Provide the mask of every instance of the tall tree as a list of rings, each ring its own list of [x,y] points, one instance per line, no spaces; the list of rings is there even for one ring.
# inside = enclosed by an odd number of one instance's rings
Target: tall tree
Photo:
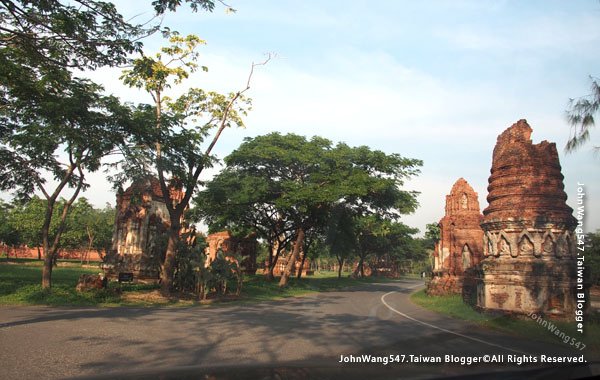
[[[99,254],[102,254],[110,248],[114,224],[115,210],[109,205],[102,209],[97,209],[93,207],[85,197],[80,197],[73,205],[66,222],[65,232],[61,241],[61,246],[67,248],[73,248],[81,251],[81,260],[89,260],[89,254],[91,250],[97,250]]]
[[[45,261],[42,279],[42,288],[50,288],[52,267],[58,248],[65,221],[70,208],[82,189],[87,186],[85,182],[85,173],[99,169],[102,158],[126,135],[129,111],[116,98],[99,95],[103,88],[86,80],[73,78],[68,70],[53,70],[46,75],[26,66],[18,70],[23,75],[15,81],[25,82],[24,86],[7,86],[3,101],[9,106],[0,108],[0,117],[6,129],[0,137],[0,187],[4,190],[14,190],[21,197],[25,198],[38,189],[47,201],[42,227],[42,247]],[[56,203],[66,187],[73,187],[73,194],[61,207],[58,226],[55,234],[49,234]],[[17,66],[15,61],[0,68],[0,77],[7,83],[15,82],[14,73],[8,66]],[[56,182],[48,183],[46,179],[49,173]]]
[[[141,38],[158,30],[158,25],[147,27],[129,24],[110,2],[87,0],[59,1],[0,0],[0,190],[16,190],[19,196],[28,197],[36,189],[48,200],[42,228],[42,237],[45,260],[42,278],[42,288],[51,288],[52,265],[70,207],[85,186],[85,172],[97,170],[101,159],[120,139],[131,126],[124,128],[128,117],[126,108],[121,106],[116,98],[103,96],[101,87],[91,82],[75,77],[74,71],[121,65],[129,61],[128,54],[141,51]],[[56,234],[50,236],[49,229],[57,200],[66,187],[73,187],[73,195],[62,205]],[[155,0],[153,4],[158,15],[176,9],[182,1]],[[193,10],[203,9],[211,11],[214,7],[213,0],[187,0]],[[45,179],[50,175],[57,183],[50,188]]]
[[[157,175],[169,216],[168,242],[164,261],[161,266],[161,284],[163,292],[171,291],[177,248],[179,244],[182,217],[197,186],[200,175],[205,168],[211,166],[214,159],[212,151],[225,128],[233,126],[243,127],[242,115],[245,115],[251,101],[243,95],[249,88],[255,66],[267,63],[253,64],[245,88],[239,91],[225,95],[196,88],[192,88],[174,101],[164,95],[172,84],[179,84],[199,67],[196,61],[198,55],[196,48],[204,42],[194,35],[183,37],[176,33],[168,33],[170,46],[165,47],[153,57],[144,55],[134,60],[132,69],[125,71],[122,78],[126,85],[143,89],[151,95],[153,100],[154,123],[143,128],[135,135],[130,145],[142,150],[127,150],[124,163],[127,167],[133,163],[139,170],[139,174],[144,175],[149,172]],[[183,191],[182,199],[173,199],[171,194],[174,189]],[[212,134],[208,146],[204,146],[205,138]]]
[[[227,166],[223,171],[209,182],[206,187],[194,200],[197,221],[204,219],[211,231],[227,229],[234,231],[249,228],[256,232],[259,237],[265,240],[268,246],[267,253],[267,279],[272,280],[275,266],[280,253],[287,247],[294,234],[294,227],[290,220],[283,218],[277,204],[278,195],[282,191],[277,181],[272,181],[268,178],[260,178]]]
[[[54,0],[39,2],[1,0],[0,5],[0,127],[0,189],[15,190],[20,197],[28,197],[35,190],[40,191],[47,200],[42,226],[42,246],[45,260],[42,278],[42,288],[50,288],[52,267],[69,208],[85,185],[85,172],[98,169],[101,158],[120,137],[122,122],[127,113],[116,98],[103,96],[101,87],[89,81],[75,77],[72,71],[126,63],[127,55],[141,47],[136,40],[148,31],[126,22],[111,3],[83,0],[67,3]],[[73,196],[62,205],[56,233],[51,236],[50,231],[55,206],[62,191],[68,187],[73,187]],[[56,181],[50,186],[46,180],[49,175]]]
[[[382,254],[390,251],[391,243],[388,235],[390,234],[390,224],[388,220],[382,218],[377,215],[362,216],[364,217],[357,216],[353,218],[353,223],[357,241],[356,246],[357,255],[359,260],[354,275],[361,277],[365,277],[364,268],[365,262],[370,255]]]
[[[304,243],[304,236],[313,229],[323,230],[333,209],[337,207],[347,208],[352,213],[376,213],[392,217],[414,210],[416,206],[415,193],[401,190],[404,179],[417,174],[421,161],[404,158],[396,154],[387,155],[380,151],[374,151],[366,147],[352,148],[344,144],[334,145],[328,140],[316,136],[309,140],[304,137],[292,134],[284,135],[273,133],[264,136],[248,139],[225,159],[226,169],[207,184],[207,189],[201,193],[196,203],[210,219],[220,207],[225,216],[232,216],[232,222],[237,223],[252,219],[262,224],[263,231],[272,231],[277,221],[292,231],[294,238],[294,248],[280,282],[280,286],[285,286],[297,257]],[[272,218],[252,218],[258,210],[270,210]],[[239,186],[238,178],[244,179],[244,183],[254,183],[258,186],[254,192],[249,186]],[[217,203],[207,207],[212,201]]]
[[[325,227],[325,242],[329,249],[330,254],[336,258],[338,265],[338,278],[341,278],[342,271],[345,263],[351,258],[356,251],[358,246],[353,216],[349,209],[340,205],[333,208],[330,214]]]

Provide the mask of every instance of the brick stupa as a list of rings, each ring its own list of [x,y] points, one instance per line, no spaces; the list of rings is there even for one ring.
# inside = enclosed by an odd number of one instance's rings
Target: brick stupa
[[[163,259],[164,252],[164,236],[170,225],[169,215],[158,179],[149,176],[134,182],[129,188],[117,195],[117,202],[115,223],[113,235],[112,248],[108,254],[102,267],[106,275],[110,278],[117,278],[120,273],[132,273],[134,281],[149,282],[157,282],[159,277],[159,266]],[[184,192],[171,186],[169,190],[171,199],[175,202],[179,202],[183,198]]]
[[[481,264],[480,281],[477,291],[477,306],[485,310],[496,310],[511,313],[528,313],[532,312],[562,316],[573,311],[575,306],[575,249],[573,232],[576,222],[571,209],[567,204],[556,145],[545,141],[533,145],[530,138],[532,129],[525,120],[520,120],[498,136],[494,151],[487,198],[489,205],[483,212],[484,219],[481,225],[484,231],[483,249],[484,259]]]
[[[480,226],[483,219],[480,210],[477,194],[464,178],[460,178],[454,184],[450,193],[446,196],[445,215],[439,222],[440,230],[440,240],[436,245],[433,255],[434,261],[433,275],[428,284],[427,292],[431,295],[437,295],[462,292],[463,277],[466,270],[478,264],[482,258],[482,250],[483,232]]]
[[[205,250],[206,256],[206,266],[209,266],[217,257],[220,250],[225,257],[229,257],[233,260],[237,254],[243,260],[240,264],[243,272],[247,274],[255,274],[257,269],[256,259],[257,251],[257,242],[255,234],[251,234],[243,238],[235,237],[228,231],[223,231],[210,234],[206,237],[206,242],[207,246]]]

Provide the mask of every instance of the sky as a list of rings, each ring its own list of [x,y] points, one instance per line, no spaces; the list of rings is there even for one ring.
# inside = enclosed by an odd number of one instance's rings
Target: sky
[[[437,222],[443,216],[445,196],[459,177],[465,178],[478,193],[481,210],[485,208],[493,149],[498,135],[520,119],[526,119],[533,129],[532,139],[535,144],[543,140],[557,143],[569,205],[575,209],[578,183],[584,183],[586,217],[583,228],[589,232],[600,228],[600,156],[594,155],[592,145],[600,145],[600,130],[594,129],[591,142],[573,154],[566,155],[563,149],[570,133],[565,114],[569,99],[590,94],[591,76],[600,76],[600,1],[390,1],[233,0],[226,2],[237,11],[229,14],[218,4],[213,13],[194,13],[185,7],[164,17],[162,24],[183,34],[196,34],[208,43],[200,48],[199,64],[208,66],[208,73],[195,72],[186,85],[224,92],[236,91],[244,88],[252,62],[261,62],[268,52],[276,57],[255,71],[248,94],[253,100],[253,109],[245,119],[246,128],[225,130],[215,152],[221,159],[238,146],[243,139],[276,131],[311,136],[317,135],[354,146],[363,145],[379,150],[425,161],[420,175],[405,184],[404,189],[419,191],[419,210],[402,218],[403,222],[423,231],[427,223]],[[118,70],[102,69],[84,74],[104,85],[107,91],[128,101],[150,103],[149,96],[120,84]],[[115,202],[115,195],[101,172],[89,177],[92,187],[82,194],[98,206]],[[125,15],[141,22],[152,17],[150,1],[117,1],[117,8]],[[143,41],[149,55],[165,43],[158,34]],[[215,169],[205,172],[201,179],[208,180]],[[181,87],[173,89],[173,96],[183,91]]]

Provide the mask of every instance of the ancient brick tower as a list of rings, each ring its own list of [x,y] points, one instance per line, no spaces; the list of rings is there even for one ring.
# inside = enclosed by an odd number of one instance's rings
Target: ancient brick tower
[[[482,248],[483,232],[480,226],[483,219],[480,210],[477,194],[465,179],[461,178],[454,183],[450,193],[446,196],[445,215],[440,221],[440,241],[436,244],[433,256],[433,276],[428,285],[428,294],[461,293],[464,271],[480,263],[482,256]]]
[[[477,306],[483,309],[519,313],[538,312],[547,314],[564,315],[574,310],[575,302],[575,250],[573,232],[576,222],[571,209],[567,204],[556,145],[545,141],[533,145],[530,138],[532,130],[525,120],[520,120],[498,136],[494,151],[487,198],[489,205],[483,212],[484,219],[481,225],[484,231],[484,259],[481,264],[481,279],[477,291]]]
[[[169,215],[158,180],[153,177],[146,177],[135,182],[123,192],[117,195],[117,201],[115,225],[113,235],[113,246],[106,258],[103,268],[108,277],[116,277],[121,273],[132,273],[135,281],[153,282],[158,280],[159,274],[159,265],[162,261],[163,247],[166,241],[164,235],[170,225]],[[170,198],[178,202],[183,196],[183,192],[170,187]]]
[[[205,252],[207,257],[206,266],[207,266],[216,259],[219,249],[226,256],[240,255],[241,259],[240,266],[243,272],[247,274],[255,274],[257,269],[256,259],[257,251],[257,245],[256,234],[251,234],[242,238],[233,236],[230,231],[223,231],[210,234],[206,237],[207,246]]]

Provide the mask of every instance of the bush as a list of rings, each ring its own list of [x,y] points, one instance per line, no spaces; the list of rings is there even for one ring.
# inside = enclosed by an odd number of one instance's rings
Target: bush
[[[216,259],[206,268],[206,255],[202,246],[191,246],[181,242],[176,255],[176,268],[173,281],[175,289],[182,292],[193,292],[201,299],[205,299],[209,294],[224,295],[229,291],[234,290],[236,295],[240,294],[242,286],[242,275],[239,263],[239,258],[235,257],[226,257],[221,250],[218,251]],[[230,285],[234,283],[234,288]]]

